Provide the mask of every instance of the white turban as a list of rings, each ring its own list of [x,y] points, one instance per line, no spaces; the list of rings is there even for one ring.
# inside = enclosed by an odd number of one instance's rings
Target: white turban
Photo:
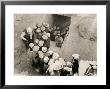
[[[46,64],[49,60],[49,58],[45,56],[44,59],[44,61]]]
[[[48,52],[51,56],[53,53],[53,51],[48,51]]]
[[[48,64],[49,66],[53,64],[55,61],[54,59],[50,59]]]
[[[46,35],[47,34],[44,30],[43,33],[43,35]]]
[[[79,54],[74,54],[71,56],[75,58],[73,59],[79,59],[80,54],[79,56]]]
[[[29,27],[26,29],[28,33],[32,33],[33,29],[30,27]]]
[[[33,49],[33,51],[37,52],[38,50],[39,52],[39,46],[34,46]]]
[[[38,38],[37,40],[36,38],[35,41],[38,45],[39,41]]]
[[[62,65],[60,61],[56,60],[54,64],[54,70],[60,70],[62,67]]]
[[[46,39],[47,41],[48,37],[47,35],[43,35],[42,37],[45,41]]]
[[[70,72],[72,71],[72,68],[66,67],[64,67],[64,70],[66,70]]]
[[[53,58],[54,59],[58,59],[59,58],[59,54],[57,53],[53,53],[52,59]]]
[[[45,31],[45,27],[43,25],[41,28],[42,31]]]
[[[42,51],[38,51],[39,58],[43,58],[44,57],[44,53]]]
[[[47,47],[42,47],[42,51],[45,52],[47,52]]]
[[[65,63],[68,65],[66,66],[72,66],[72,63],[70,62]]]
[[[42,26],[39,22],[39,24],[37,24],[37,27],[41,27]]]
[[[47,36],[50,37],[50,33],[46,33]]]
[[[41,32],[41,30],[42,29],[38,28],[36,30],[37,33]]]
[[[34,47],[34,45],[35,44],[31,43],[29,45],[30,48]]]
[[[65,65],[66,65],[66,63],[63,58],[59,58],[60,63],[61,61],[62,66]]]
[[[43,46],[44,42],[45,41],[40,40],[42,41],[39,41],[38,45],[41,47]]]
[[[44,23],[42,24],[46,27],[49,27],[49,24],[48,23]]]
[[[56,29],[60,29],[58,26]]]

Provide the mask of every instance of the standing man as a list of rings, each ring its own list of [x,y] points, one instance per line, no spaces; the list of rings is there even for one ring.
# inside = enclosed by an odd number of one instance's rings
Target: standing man
[[[74,76],[76,74],[79,75],[79,56],[81,55],[77,54],[73,54],[72,57],[73,57],[72,60],[72,72]]]

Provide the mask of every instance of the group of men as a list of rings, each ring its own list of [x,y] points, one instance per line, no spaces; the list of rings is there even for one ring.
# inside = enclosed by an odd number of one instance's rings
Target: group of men
[[[51,29],[48,23],[41,23],[43,24],[38,24],[33,28],[29,27],[24,30],[26,31],[23,31],[20,37],[23,41],[25,45],[29,52],[31,51],[35,53],[36,54],[35,57],[32,58],[32,66],[37,69],[35,70],[43,75],[45,75],[49,76],[47,75],[54,76],[56,75],[61,76],[72,76],[76,74],[78,75],[79,73],[79,56],[81,55],[77,54],[73,54],[72,57],[72,61],[70,62],[71,61],[66,61],[65,59],[60,57],[58,53],[52,52],[54,51],[49,50],[50,46],[50,40],[54,41],[56,42],[56,46],[61,47],[62,44],[67,33],[69,28],[68,27],[63,30],[62,30],[58,27],[55,26],[52,28]]]
[[[50,45],[50,35],[49,28],[49,24],[45,23],[41,24],[37,24],[34,28],[29,27],[25,29],[26,30],[22,32],[21,36],[20,36],[24,43],[26,47],[26,49],[29,49],[31,51],[36,51],[34,52],[43,51],[45,52],[49,49]]]
[[[67,61],[63,58],[60,57],[58,53],[51,51],[47,51],[44,55],[42,52],[38,52],[38,53],[34,59],[33,58],[32,65],[35,69],[36,67],[36,71],[43,75],[50,76],[74,76],[74,74],[77,74],[78,76],[79,71],[78,73],[79,67],[79,54],[74,54],[73,53],[72,58],[73,56],[72,61]]]
[[[25,44],[26,48],[28,49],[29,48],[32,50],[33,45],[37,46],[37,47],[38,49],[39,47],[38,48],[39,45],[40,47],[41,50],[41,46],[48,47],[46,48],[49,49],[50,45],[50,40],[53,41],[55,41],[57,47],[61,47],[65,38],[66,35],[69,29],[69,27],[68,26],[63,28],[61,28],[58,26],[50,27],[48,23],[41,23],[43,24],[38,24],[33,28],[29,27],[24,30],[21,35],[21,38]]]
[[[55,26],[51,28],[51,34],[50,32],[51,36],[51,39],[50,37],[51,41],[55,41],[56,42],[56,46],[59,47],[61,47],[65,38],[65,37],[67,34],[69,30],[69,27],[67,26],[65,27]]]

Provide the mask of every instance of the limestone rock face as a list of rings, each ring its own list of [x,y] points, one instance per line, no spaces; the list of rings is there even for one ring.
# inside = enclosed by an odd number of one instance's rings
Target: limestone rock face
[[[79,32],[79,36],[80,36],[85,39],[91,40],[92,41],[96,41],[97,37],[97,27],[96,20],[96,16],[86,16],[88,17],[83,17],[79,23],[77,27],[77,28]]]
[[[97,60],[97,40],[96,42],[97,36],[97,29],[96,29],[97,27],[96,22],[97,24],[96,19],[96,15],[88,14],[90,15],[83,15],[71,16],[71,23],[69,29],[69,34],[66,38],[63,44],[62,49],[62,56],[68,59],[70,59],[70,58],[73,53],[77,53],[80,54],[81,59],[86,60]]]

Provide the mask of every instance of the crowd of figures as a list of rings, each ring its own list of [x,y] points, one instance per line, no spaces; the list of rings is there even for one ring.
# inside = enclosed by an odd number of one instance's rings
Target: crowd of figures
[[[21,36],[20,36],[24,43],[26,47],[26,49],[30,52],[34,52],[35,54],[35,55],[32,59],[32,68],[33,66],[36,70],[38,72],[43,75],[48,76],[70,76],[79,75],[79,59],[80,55],[78,54],[73,54],[72,57],[72,61],[68,61],[64,58],[60,57],[61,56],[57,53],[50,50],[49,51],[50,45],[50,40],[56,42],[56,46],[59,47],[61,47],[65,37],[67,35],[69,28],[70,27],[65,27],[64,30],[61,30],[58,26],[50,27],[48,23],[41,23],[43,24],[38,24],[34,27],[33,28],[29,27],[24,30],[21,34]],[[97,69],[97,65],[91,65],[90,63],[90,65],[86,70],[84,75],[87,76],[85,75],[89,76],[93,76],[96,73]]]

